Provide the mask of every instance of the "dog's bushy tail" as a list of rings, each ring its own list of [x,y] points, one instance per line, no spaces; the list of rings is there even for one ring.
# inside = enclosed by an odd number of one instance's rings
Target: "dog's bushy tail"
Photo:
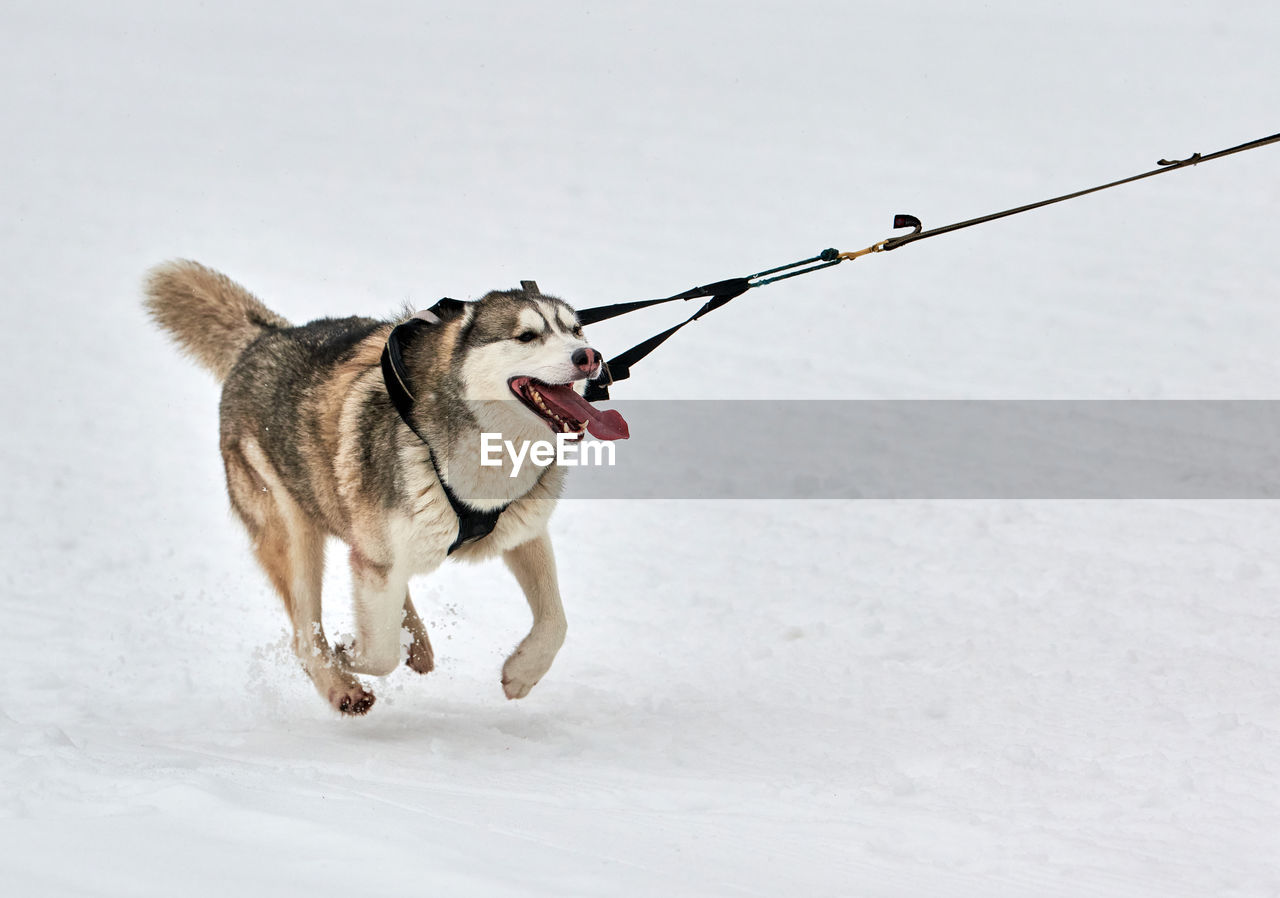
[[[154,267],[146,276],[144,304],[153,320],[172,335],[183,351],[212,371],[220,381],[224,380],[245,348],[267,329],[291,327],[287,320],[267,308],[262,302],[240,285],[222,274],[190,260],[176,260]]]

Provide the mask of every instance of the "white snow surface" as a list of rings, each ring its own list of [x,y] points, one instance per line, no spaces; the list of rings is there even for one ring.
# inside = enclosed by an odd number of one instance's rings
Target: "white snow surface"
[[[1280,6],[1256,2],[720,3],[6,3],[0,11],[0,151],[3,407],[3,692],[0,696],[0,877],[7,895],[444,894],[462,896],[1243,896],[1280,894],[1280,512],[1275,502],[565,502],[553,522],[570,635],[553,669],[525,701],[503,699],[499,665],[528,627],[528,608],[502,565],[447,568],[412,585],[435,644],[438,669],[424,679],[404,669],[373,685],[380,701],[366,719],[339,719],[317,696],[287,649],[284,615],[227,509],[216,442],[217,386],[146,323],[139,304],[142,271],[167,257],[193,257],[233,275],[294,321],[469,297],[528,278],[582,306],[645,298],[887,236],[892,214],[911,211],[933,226],[1148,169],[1157,159],[1215,150],[1280,130]],[[1269,147],[758,290],[680,334],[615,391],[620,398],[1276,398],[1280,393],[1280,147]],[[610,355],[671,322],[683,310],[664,307],[594,327],[592,341]],[[326,579],[329,632],[351,627],[347,579],[335,551]]]

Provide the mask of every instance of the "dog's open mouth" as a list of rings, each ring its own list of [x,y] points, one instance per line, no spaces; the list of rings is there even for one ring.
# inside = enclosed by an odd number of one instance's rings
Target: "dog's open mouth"
[[[508,380],[509,388],[524,405],[544,420],[553,431],[580,435],[585,431],[600,440],[628,439],[629,434],[628,424],[616,410],[598,411],[573,389],[573,384],[548,384],[527,376],[519,376]]]

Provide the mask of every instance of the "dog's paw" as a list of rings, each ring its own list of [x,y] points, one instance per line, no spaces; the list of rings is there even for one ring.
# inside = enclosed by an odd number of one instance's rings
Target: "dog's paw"
[[[529,694],[536,682],[527,682],[520,679],[515,679],[511,678],[504,672],[502,683],[504,693],[508,699],[520,699],[525,697]]]
[[[519,648],[504,663],[502,675],[502,685],[507,699],[518,699],[526,697],[550,667],[553,656],[549,657]]]
[[[408,645],[408,653],[405,663],[409,668],[420,674],[430,673],[434,668],[434,657],[432,647],[428,641],[420,639],[415,639]]]
[[[374,694],[363,687],[357,682],[352,683],[336,685],[328,690],[327,698],[332,707],[345,715],[352,716],[361,716],[367,713],[372,707],[376,700]]]
[[[334,644],[334,656],[339,666],[344,672],[382,677],[390,675],[398,666],[400,662],[399,646],[387,644],[378,647],[379,651],[375,653],[368,651],[368,646],[358,644],[354,642]]]

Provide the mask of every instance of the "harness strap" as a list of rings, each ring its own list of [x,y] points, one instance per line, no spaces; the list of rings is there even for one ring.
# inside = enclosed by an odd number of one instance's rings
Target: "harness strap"
[[[722,294],[739,295],[750,287],[749,278],[734,278],[693,288],[666,298],[620,303],[577,311],[579,323],[586,326],[643,308],[673,301],[716,296]]]
[[[579,313],[579,320],[586,324],[612,317],[646,306],[679,299],[687,299],[706,296],[711,296],[696,312],[684,321],[641,342],[603,364],[601,376],[588,382],[583,396],[588,402],[609,398],[609,384],[630,378],[630,368],[685,326],[720,307],[748,290],[752,285],[747,278],[735,278],[700,287],[693,288],[685,293],[663,299],[621,304],[624,308],[604,314],[605,308],[585,310],[590,320],[584,320],[583,313]]]
[[[441,319],[438,312],[457,308],[457,300],[443,299],[429,309],[393,329],[382,352],[380,363],[385,387],[394,407],[402,420],[426,447],[431,466],[453,511],[459,522],[458,535],[446,553],[451,554],[462,545],[484,538],[495,529],[501,513],[509,507],[510,503],[493,510],[481,510],[465,502],[451,489],[441,472],[429,442],[413,421],[411,413],[416,401],[409,386],[409,376],[403,362],[401,341],[419,328],[438,323]]]
[[[653,351],[682,328],[721,307],[751,289],[839,264],[842,260],[836,249],[826,249],[816,256],[772,268],[743,277],[732,278],[692,288],[681,293],[658,299],[614,304],[578,311],[577,316],[580,324],[589,325],[643,308],[677,300],[709,298],[696,312],[684,321],[640,343],[604,363],[600,377],[588,382],[583,397],[590,402],[609,398],[609,387],[612,383],[630,378],[630,368]]]

